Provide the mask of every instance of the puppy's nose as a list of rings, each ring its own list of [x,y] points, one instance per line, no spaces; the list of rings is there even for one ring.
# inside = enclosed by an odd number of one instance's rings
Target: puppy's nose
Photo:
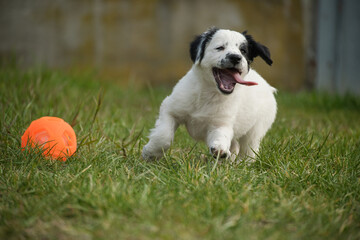
[[[235,65],[239,63],[240,63],[240,61],[242,57],[240,55],[236,54],[229,54],[227,57],[231,63]]]

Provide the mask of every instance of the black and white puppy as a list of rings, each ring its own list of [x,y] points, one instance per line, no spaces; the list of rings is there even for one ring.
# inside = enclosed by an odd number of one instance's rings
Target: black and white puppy
[[[257,42],[245,32],[241,33],[229,30],[212,28],[195,38],[190,47],[191,58],[194,63],[191,69],[175,86],[172,93],[161,104],[159,117],[149,137],[150,141],[144,146],[142,154],[143,158],[149,160],[161,157],[170,146],[173,140],[175,131],[180,124],[184,124],[192,137],[197,140],[205,141],[214,156],[237,158],[238,154],[240,159],[254,159],[256,153],[259,149],[260,142],[275,120],[277,105],[274,96],[276,90],[272,87],[254,70],[249,65],[259,55],[268,65],[272,64],[268,48]]]

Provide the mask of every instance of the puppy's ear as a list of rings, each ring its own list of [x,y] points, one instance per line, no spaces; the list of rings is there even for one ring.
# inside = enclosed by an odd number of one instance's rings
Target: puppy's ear
[[[204,56],[206,45],[209,43],[213,36],[218,30],[217,28],[213,27],[208,30],[200,35],[196,36],[190,45],[190,54],[191,58],[194,63],[200,63]]]
[[[269,49],[265,46],[255,41],[252,36],[247,34],[247,30],[242,33],[244,35],[248,42],[249,53],[248,56],[250,61],[253,61],[254,58],[258,56],[260,56],[267,64],[271,66],[273,62],[271,58],[270,57],[270,53]]]

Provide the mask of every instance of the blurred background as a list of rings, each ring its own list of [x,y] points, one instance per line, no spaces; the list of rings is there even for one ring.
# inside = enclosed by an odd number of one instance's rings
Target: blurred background
[[[192,63],[189,56],[189,44],[195,36],[213,26],[240,31],[247,30],[258,41],[265,45],[270,49],[274,63],[272,67],[267,66],[260,58],[252,66],[273,85],[282,90],[295,91],[316,89],[341,94],[349,93],[360,94],[360,80],[356,71],[360,63],[360,13],[360,1],[354,0],[172,0],[13,0],[0,0],[0,61],[2,67],[8,59],[15,58],[20,67],[25,69],[37,66],[45,66],[51,69],[80,72],[85,71],[95,71],[101,79],[111,79],[120,83],[133,84],[172,85],[190,69]]]

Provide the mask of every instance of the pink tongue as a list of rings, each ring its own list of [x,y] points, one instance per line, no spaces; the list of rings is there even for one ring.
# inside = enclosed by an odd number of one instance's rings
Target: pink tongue
[[[234,72],[231,73],[233,77],[236,81],[236,82],[240,84],[249,86],[258,85],[258,83],[249,81],[244,81],[241,77],[239,73],[239,72],[234,71]]]

